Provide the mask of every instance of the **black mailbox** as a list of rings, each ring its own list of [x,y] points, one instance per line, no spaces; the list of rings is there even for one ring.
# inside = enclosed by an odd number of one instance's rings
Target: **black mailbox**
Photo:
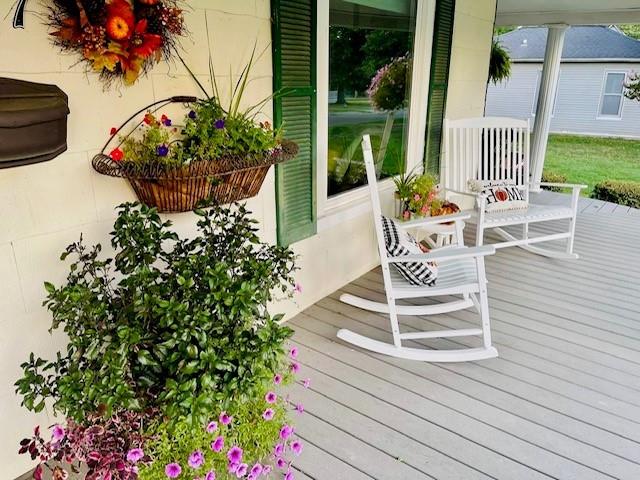
[[[68,97],[61,89],[54,85],[42,84],[0,77],[0,168],[4,168],[40,162],[52,159],[67,149],[66,137],[67,133]]]

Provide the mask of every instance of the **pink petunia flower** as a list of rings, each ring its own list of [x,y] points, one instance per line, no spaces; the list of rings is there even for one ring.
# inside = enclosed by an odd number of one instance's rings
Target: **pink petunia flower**
[[[233,473],[237,472],[238,466],[239,468],[239,463],[230,462],[228,465],[228,471],[229,473]]]
[[[269,465],[264,465],[263,468],[262,474],[263,476],[267,476],[271,473],[272,467]]]
[[[268,408],[263,412],[262,417],[263,419],[268,421],[274,418],[274,411],[272,408]]]
[[[284,469],[287,465],[286,461],[283,458],[279,457],[276,461],[276,466],[280,469]]]
[[[126,456],[127,461],[131,462],[132,463],[136,463],[144,457],[144,453],[142,449],[140,448],[134,448],[130,450],[129,450]]]
[[[294,480],[294,474],[292,470],[288,470],[284,477],[284,480]]]
[[[289,354],[292,359],[296,359],[297,357],[299,352],[297,346],[296,348],[295,346],[290,349]]]
[[[293,362],[290,364],[290,368],[293,373],[296,374],[299,372],[300,368],[300,367],[299,363],[295,362]]]
[[[293,428],[290,426],[285,424],[281,429],[279,435],[282,440],[287,440],[293,433]]]
[[[301,284],[297,283],[296,283],[294,287],[294,292],[297,293],[302,293],[302,288]]]
[[[277,399],[277,395],[272,391],[269,391],[265,396],[265,401],[270,404],[271,404],[275,403]]]
[[[236,473],[236,477],[239,478],[243,477],[247,473],[248,469],[248,465],[246,463],[243,463],[239,464],[237,469],[235,473]]]
[[[218,423],[214,421],[210,421],[212,422],[209,422],[206,428],[206,430],[208,433],[212,433],[217,430],[218,426]]]
[[[280,443],[279,443],[275,445],[274,450],[274,455],[277,457],[283,456],[282,455],[284,451],[284,445]]]
[[[216,475],[214,471],[212,470],[209,470],[205,476],[205,480],[216,480]]]
[[[233,463],[240,463],[242,459],[243,453],[243,451],[239,446],[235,445],[227,452],[227,457],[230,462]]]
[[[263,466],[259,463],[256,463],[251,469],[249,473],[255,477],[256,477],[261,474],[263,470]]]
[[[311,381],[310,378],[306,378],[303,382],[304,389],[305,388],[309,388],[310,386]]]
[[[279,385],[281,384],[283,379],[282,375],[278,374],[276,374],[273,380],[275,385]]]
[[[204,462],[204,456],[202,452],[203,451],[197,450],[193,452],[189,456],[188,460],[188,464],[190,467],[195,469],[201,467]]]
[[[57,424],[53,426],[52,433],[52,439],[54,442],[58,442],[62,440],[65,436],[65,431],[64,429],[61,425]]]
[[[175,463],[170,463],[165,466],[165,475],[169,478],[176,478],[181,474],[182,470],[182,469],[179,464]]]
[[[224,447],[224,439],[222,436],[218,436],[211,444],[211,450],[215,452],[221,452]]]
[[[296,404],[295,409],[297,413],[302,414],[304,411],[304,407],[301,403],[297,403],[299,404]]]
[[[233,418],[226,413],[227,412],[223,412],[220,414],[219,421],[224,425],[229,425],[232,421]]]
[[[303,448],[303,444],[298,440],[294,440],[291,444],[291,449],[296,456],[299,456],[301,453]]]

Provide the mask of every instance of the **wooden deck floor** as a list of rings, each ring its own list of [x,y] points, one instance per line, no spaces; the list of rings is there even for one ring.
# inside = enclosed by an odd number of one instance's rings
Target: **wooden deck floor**
[[[510,479],[640,479],[640,218],[632,210],[616,216],[607,209],[590,208],[586,201],[577,226],[576,251],[582,256],[577,262],[555,261],[538,257],[516,248],[502,250],[487,260],[493,337],[501,357],[476,363],[454,364],[427,364],[391,358],[356,349],[336,339],[336,331],[343,326],[381,340],[389,340],[387,318],[339,303],[338,298],[343,291],[382,300],[381,274],[376,269],[309,308],[292,320],[305,376],[311,377],[311,388],[295,387],[295,395],[304,402],[306,412],[297,419],[299,434],[306,442],[305,451],[296,463],[300,478],[333,479]],[[403,317],[403,331],[450,326],[467,329],[476,318],[471,310],[428,317]],[[426,347],[461,347],[474,342],[459,339],[414,342]],[[546,193],[539,198],[553,203],[560,198]]]

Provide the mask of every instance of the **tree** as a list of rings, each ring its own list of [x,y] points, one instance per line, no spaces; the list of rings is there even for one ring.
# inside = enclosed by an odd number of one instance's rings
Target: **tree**
[[[366,30],[343,27],[330,27],[329,38],[330,47],[329,66],[330,72],[329,76],[331,84],[330,89],[338,91],[337,104],[346,104],[346,90],[352,90],[365,89],[361,86],[367,82],[363,77],[359,67],[362,60],[362,54],[361,50],[365,40]]]

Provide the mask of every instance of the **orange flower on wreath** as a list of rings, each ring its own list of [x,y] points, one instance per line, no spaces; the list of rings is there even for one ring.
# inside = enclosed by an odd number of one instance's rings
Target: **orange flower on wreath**
[[[107,11],[106,30],[109,37],[114,40],[119,41],[130,38],[134,29],[135,15],[131,6],[127,0],[114,0],[107,5]]]

